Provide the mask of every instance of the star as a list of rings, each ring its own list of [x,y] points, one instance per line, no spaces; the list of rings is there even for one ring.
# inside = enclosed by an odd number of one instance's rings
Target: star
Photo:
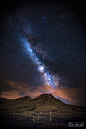
[[[45,17],[42,17],[43,20],[45,20]]]

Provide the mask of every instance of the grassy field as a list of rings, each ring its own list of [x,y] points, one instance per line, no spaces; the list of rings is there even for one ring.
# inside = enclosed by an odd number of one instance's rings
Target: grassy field
[[[46,96],[41,96],[35,99],[29,99],[28,101],[28,98],[22,98],[14,100],[0,99],[0,120],[2,127],[7,126],[10,128],[18,128],[27,129],[31,128],[40,129],[46,128],[44,129],[58,128],[67,128],[68,126],[68,122],[73,121],[81,122],[82,121],[85,125],[86,119],[86,109],[85,107],[81,107],[72,105],[65,104],[59,100],[54,98],[53,96],[49,97],[49,95],[44,95]]]

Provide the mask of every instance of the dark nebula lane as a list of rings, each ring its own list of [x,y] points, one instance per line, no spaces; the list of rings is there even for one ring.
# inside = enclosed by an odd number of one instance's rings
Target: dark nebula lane
[[[26,49],[26,50],[29,54],[31,58],[31,59],[34,63],[35,65],[36,63],[38,71],[42,74],[42,75],[44,79],[44,84],[51,86],[55,88],[54,80],[52,78],[50,74],[46,68],[46,67],[43,62],[40,62],[38,58],[34,52],[31,47],[31,43],[24,39],[22,39],[25,45]]]

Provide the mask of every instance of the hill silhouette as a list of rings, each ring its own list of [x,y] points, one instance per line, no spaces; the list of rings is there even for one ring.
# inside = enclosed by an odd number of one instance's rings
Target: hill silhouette
[[[33,99],[32,100],[29,96],[25,96],[17,99],[8,99],[0,98],[0,120],[3,121],[2,127],[4,124],[6,120],[7,126],[8,126],[12,127],[16,127],[16,126],[17,123],[18,128],[20,128],[20,120],[21,122],[23,127],[25,128],[25,124],[29,126],[30,125],[31,125],[31,129],[34,128],[36,128],[37,125],[36,124],[38,120],[38,125],[40,125],[40,128],[45,128],[50,127],[48,128],[51,129],[51,126],[57,128],[57,125],[59,128],[63,127],[67,127],[67,126],[66,122],[71,121],[83,121],[85,124],[86,116],[86,107],[82,107],[73,105],[66,104],[61,101],[60,100],[55,98],[52,94],[42,94],[37,97]],[[50,111],[51,113],[52,124],[49,125],[48,123],[50,119]],[[41,127],[40,123],[42,123],[43,126]],[[9,120],[11,124],[11,126],[9,124]],[[60,122],[61,122],[61,124],[57,123]],[[16,122],[16,124],[15,123],[13,122]],[[34,124],[33,122],[34,120]],[[56,127],[55,125],[56,123]],[[46,126],[47,124],[47,127]]]
[[[30,100],[32,99],[28,96],[26,96],[22,97],[15,100],[26,101]]]
[[[75,111],[80,110],[78,111],[82,110],[86,110],[86,107],[77,106],[73,105],[66,104],[61,101],[53,96],[52,94],[43,94],[41,95],[40,95],[37,97],[33,99],[32,100],[29,96],[25,96],[17,99],[11,100],[13,99],[8,99],[0,98],[0,103],[4,103],[3,104],[2,108],[5,109],[11,110],[11,108],[15,110],[16,111],[20,111],[24,109],[22,108],[25,108],[29,111],[45,111],[43,112],[48,111],[55,111],[64,112],[68,112],[68,111],[70,112],[74,110]],[[11,105],[10,107],[8,106]]]
[[[35,100],[39,99],[46,100],[50,100],[51,99],[56,100],[56,98],[51,94],[43,94],[39,96],[34,99]]]

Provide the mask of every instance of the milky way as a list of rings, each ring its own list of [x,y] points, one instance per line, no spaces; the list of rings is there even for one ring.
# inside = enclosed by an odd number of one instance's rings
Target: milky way
[[[39,1],[30,2],[28,0],[25,5],[19,1],[19,3],[11,1],[12,7],[9,2],[5,3],[5,7],[1,9],[1,26],[0,56],[0,83],[1,81],[0,90],[0,96],[8,98],[17,98],[26,95],[31,95],[31,97],[37,96],[45,92],[47,93],[51,93],[59,99],[65,102],[65,101],[72,104],[82,105],[86,105],[85,91],[86,77],[86,37],[86,22],[85,17],[86,15],[85,10],[86,8],[84,3],[75,2],[73,3],[69,2],[67,3],[59,1],[54,3],[54,1],[48,3]]]
[[[37,51],[36,53],[36,49],[32,48],[34,49],[32,49],[31,43],[26,40],[27,39],[22,39],[24,43],[25,48],[29,55],[34,64],[38,65],[37,66],[37,69],[42,75],[44,79],[44,84],[49,85],[47,86],[52,86],[53,88],[57,87],[55,85],[55,81],[54,83],[55,79],[52,79],[56,77],[51,78],[53,77],[52,76],[47,69],[43,62],[39,61],[39,59],[36,55]]]

